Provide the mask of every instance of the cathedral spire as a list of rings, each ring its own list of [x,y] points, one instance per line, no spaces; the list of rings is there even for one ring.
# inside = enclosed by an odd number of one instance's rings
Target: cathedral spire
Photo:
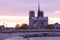
[[[43,17],[43,11],[40,11],[40,3],[38,1],[38,18],[41,17]]]
[[[40,11],[40,5],[38,1],[38,11]]]
[[[40,10],[40,2],[38,0],[38,13]]]

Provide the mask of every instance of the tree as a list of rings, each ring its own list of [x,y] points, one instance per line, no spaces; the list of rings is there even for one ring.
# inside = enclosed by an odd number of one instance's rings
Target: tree
[[[0,25],[0,30],[4,30],[5,28],[5,26],[4,25]]]
[[[50,24],[52,25],[48,25],[44,28],[49,29],[54,29],[54,25]]]
[[[15,28],[18,29],[20,28],[20,24],[16,24]]]
[[[26,24],[22,24],[21,29],[27,29],[28,27],[28,25]]]

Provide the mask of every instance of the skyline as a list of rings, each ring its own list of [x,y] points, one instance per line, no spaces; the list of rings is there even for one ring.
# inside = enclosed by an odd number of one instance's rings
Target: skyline
[[[60,2],[59,2],[60,0],[57,0],[57,1],[56,0],[0,0],[0,24],[2,24],[5,23],[8,24],[8,26],[15,26],[15,25],[11,25],[11,24],[22,24],[23,23],[23,20],[26,20],[24,22],[28,24],[28,21],[29,19],[28,20],[29,12],[30,10],[34,10],[36,14],[38,9],[38,1],[40,1],[40,9],[43,10],[44,13],[44,16],[48,16],[49,17],[49,24],[51,24],[52,23],[53,24],[53,23],[59,22],[60,23],[60,18],[59,17],[60,17],[60,14],[59,13],[60,13],[60,5],[59,4]],[[12,18],[17,17],[15,19]],[[8,17],[6,18],[6,16]],[[8,18],[9,18],[9,21]],[[6,21],[8,21],[6,22]],[[21,22],[19,23],[19,22]],[[10,17],[10,18],[9,17]],[[23,18],[22,17],[23,17]],[[25,17],[25,18],[24,18]],[[58,17],[58,18],[57,17]],[[21,18],[22,18],[22,19]],[[4,21],[5,20],[5,21]],[[17,20],[17,21],[16,21]],[[53,22],[53,23],[52,22]],[[9,24],[10,23],[10,24]]]

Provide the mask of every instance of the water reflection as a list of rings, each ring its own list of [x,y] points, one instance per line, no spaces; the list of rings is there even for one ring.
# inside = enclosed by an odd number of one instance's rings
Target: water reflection
[[[4,40],[23,40],[23,37],[11,37],[13,38],[8,38]]]
[[[60,40],[60,37],[32,37],[30,38],[28,39],[30,40]],[[25,38],[22,37],[15,37],[6,39],[4,40],[23,40]],[[27,39],[25,39],[25,40],[26,40]]]

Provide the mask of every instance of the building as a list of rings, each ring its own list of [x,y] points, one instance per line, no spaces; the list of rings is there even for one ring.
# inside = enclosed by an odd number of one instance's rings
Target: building
[[[35,13],[32,9],[29,13],[29,27],[30,29],[33,25],[33,20],[34,22],[33,18],[35,18]]]
[[[35,12],[34,11],[30,11],[29,14],[29,28],[43,28],[48,25],[48,17],[44,17],[44,12],[40,10],[40,7],[38,3],[38,10],[37,17],[35,17]]]

